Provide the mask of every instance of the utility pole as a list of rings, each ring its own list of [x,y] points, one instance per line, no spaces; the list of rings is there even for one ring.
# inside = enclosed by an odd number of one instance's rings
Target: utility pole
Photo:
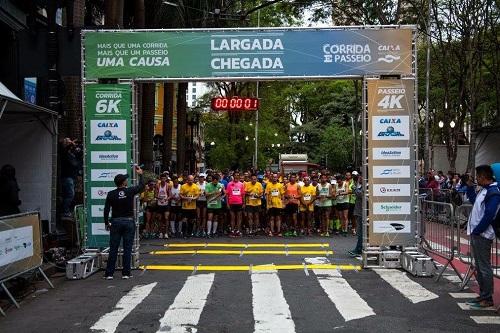
[[[255,129],[255,142],[254,163],[254,169],[257,173],[258,167],[258,137],[259,117],[259,109],[256,110]],[[257,81],[256,86],[256,97],[258,100],[259,96],[259,81]],[[258,27],[260,27],[260,10],[258,10],[258,22]]]
[[[425,114],[425,138],[424,157],[424,161],[425,169],[428,170],[430,169],[429,160],[430,162],[430,153],[429,124],[429,102],[430,80],[430,53],[431,35],[430,37],[431,31],[431,1],[433,0],[428,0],[428,9],[427,32],[427,43],[426,74],[426,91]]]

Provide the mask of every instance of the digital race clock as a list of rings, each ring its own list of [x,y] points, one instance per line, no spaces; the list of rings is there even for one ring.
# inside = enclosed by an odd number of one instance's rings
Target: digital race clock
[[[259,107],[259,98],[242,97],[238,97],[234,96],[235,97],[220,97],[212,98],[211,102],[211,106],[212,110],[217,111],[256,111]]]

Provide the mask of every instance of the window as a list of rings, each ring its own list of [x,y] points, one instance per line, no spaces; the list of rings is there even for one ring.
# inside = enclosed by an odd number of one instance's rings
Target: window
[[[196,86],[192,87],[192,92],[193,94],[196,93]]]

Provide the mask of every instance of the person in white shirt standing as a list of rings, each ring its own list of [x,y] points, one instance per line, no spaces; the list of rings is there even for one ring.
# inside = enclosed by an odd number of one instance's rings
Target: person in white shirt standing
[[[495,181],[492,168],[486,164],[476,167],[477,184],[482,188],[477,194],[471,178],[467,179],[467,195],[473,207],[469,217],[467,228],[467,234],[470,235],[472,253],[475,264],[477,276],[477,280],[480,290],[480,294],[477,298],[467,302],[471,307],[479,309],[493,306],[493,271],[491,265],[491,249],[492,243],[495,238],[495,234],[492,223],[498,213],[500,202],[500,193],[497,182]]]

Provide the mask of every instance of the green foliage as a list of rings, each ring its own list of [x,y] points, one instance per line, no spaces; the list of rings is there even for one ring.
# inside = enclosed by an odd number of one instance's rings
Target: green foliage
[[[341,172],[345,170],[347,166],[352,165],[352,159],[353,143],[352,134],[349,128],[344,127],[337,123],[333,123],[322,132],[318,152],[320,157],[327,156],[327,167],[332,170]]]

